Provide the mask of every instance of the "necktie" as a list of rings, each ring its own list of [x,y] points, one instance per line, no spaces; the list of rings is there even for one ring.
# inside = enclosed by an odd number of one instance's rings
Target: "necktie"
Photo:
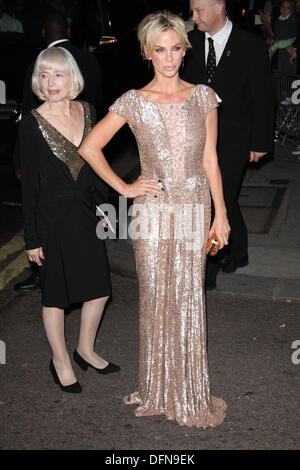
[[[207,69],[208,79],[208,83],[211,83],[212,79],[216,69],[216,58],[214,46],[212,38],[208,38],[209,46],[209,48],[207,60]]]

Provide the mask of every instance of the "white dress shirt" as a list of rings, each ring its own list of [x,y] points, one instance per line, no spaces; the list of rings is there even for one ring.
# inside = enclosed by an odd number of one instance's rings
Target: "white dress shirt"
[[[290,13],[290,14],[286,16],[280,15],[278,18],[278,20],[283,21],[287,20],[291,15],[293,13]]]
[[[206,40],[205,41],[205,50],[206,64],[207,62],[208,53],[209,49],[209,45],[208,38],[210,38],[211,37],[214,41],[214,46],[216,57],[216,65],[218,65],[218,63],[222,55],[226,45],[229,37],[232,30],[232,23],[227,17],[224,27],[215,34],[212,36],[208,33],[206,31],[205,36]]]
[[[67,38],[64,39],[62,39],[51,42],[47,47],[48,48],[50,48],[62,42],[65,42],[70,40]]]

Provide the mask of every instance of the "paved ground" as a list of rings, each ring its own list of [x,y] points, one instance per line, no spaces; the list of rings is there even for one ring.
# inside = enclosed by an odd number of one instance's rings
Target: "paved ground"
[[[60,391],[54,383],[48,369],[50,353],[41,323],[39,290],[26,294],[16,294],[13,289],[14,282],[25,278],[27,274],[20,229],[19,208],[2,209],[1,213],[5,220],[10,220],[9,229],[0,228],[0,281],[3,288],[0,292],[0,360],[2,347],[6,345],[6,364],[0,364],[0,418],[4,432],[0,432],[0,449],[105,449],[109,450],[134,449],[164,450],[229,449],[299,449],[300,338],[299,319],[300,298],[299,239],[300,168],[299,161],[291,156],[291,149],[286,145],[282,148],[277,147],[275,157],[257,169],[249,169],[244,184],[267,185],[273,180],[286,179],[289,189],[273,224],[276,229],[265,235],[254,235],[249,238],[250,265],[231,275],[219,275],[218,290],[208,293],[208,345],[212,392],[228,401],[227,419],[218,428],[202,430],[181,427],[162,416],[135,418],[132,407],[123,405],[122,397],[137,388],[138,350],[137,285],[130,241],[108,241],[109,258],[112,270],[113,298],[107,309],[97,341],[97,349],[104,358],[121,365],[121,372],[104,377],[90,371],[85,373],[74,364],[74,369],[84,389],[80,396],[70,396]],[[66,316],[66,335],[70,353],[76,346],[80,316],[79,308],[75,309]],[[126,174],[136,163],[136,152],[130,152],[113,163],[120,174]]]
[[[138,348],[137,286],[135,281],[113,275],[114,297],[106,312],[97,341],[97,350],[107,359],[121,365],[122,370],[118,373],[100,377],[93,371],[84,372],[74,364],[74,370],[85,391],[77,396],[71,396],[60,391],[54,383],[47,367],[50,359],[50,351],[44,335],[40,314],[40,291],[17,295],[0,311],[1,335],[7,346],[7,364],[0,366],[1,391],[0,396],[0,416],[3,424],[0,439],[0,449],[104,449],[108,450],[135,449],[183,449],[299,449],[299,419],[300,365],[292,364],[292,342],[299,339],[299,303],[244,298],[212,292],[208,297],[208,345],[212,392],[217,396],[224,398],[229,405],[226,420],[219,427],[202,430],[182,427],[162,416],[136,418],[133,413],[133,407],[123,405],[121,397],[135,390],[137,384]],[[69,350],[73,350],[76,345],[79,325],[80,311],[76,309],[66,316],[66,333]]]

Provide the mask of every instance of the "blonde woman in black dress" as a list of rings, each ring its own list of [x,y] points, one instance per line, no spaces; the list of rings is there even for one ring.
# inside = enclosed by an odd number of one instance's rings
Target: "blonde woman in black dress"
[[[97,331],[105,305],[111,293],[111,288],[104,242],[96,237],[96,225],[98,221],[95,214],[96,188],[101,186],[101,181],[80,156],[78,150],[83,138],[87,135],[95,121],[94,109],[87,103],[73,100],[83,90],[84,82],[76,62],[71,54],[65,49],[58,47],[42,51],[36,61],[32,79],[32,89],[43,102],[38,108],[25,116],[20,125],[20,135],[23,209],[25,224],[25,246],[29,260],[36,263],[40,269],[42,293],[42,313],[45,330],[53,355],[49,365],[55,382],[66,392],[77,393],[82,391],[74,373],[66,346],[64,332],[64,309],[74,303],[83,302],[78,348],[73,353],[75,360],[85,371],[89,366],[101,374],[117,371],[119,367],[106,361],[96,354],[94,346]]]

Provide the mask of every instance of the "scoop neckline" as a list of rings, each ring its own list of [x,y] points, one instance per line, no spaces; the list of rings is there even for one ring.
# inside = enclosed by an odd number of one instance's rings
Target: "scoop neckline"
[[[196,84],[195,89],[191,95],[187,100],[178,102],[159,103],[157,103],[145,98],[135,89],[132,90],[141,98],[145,101],[151,103],[155,105],[167,105],[180,104],[184,104],[190,101],[194,96],[195,95],[199,85],[197,85]]]

